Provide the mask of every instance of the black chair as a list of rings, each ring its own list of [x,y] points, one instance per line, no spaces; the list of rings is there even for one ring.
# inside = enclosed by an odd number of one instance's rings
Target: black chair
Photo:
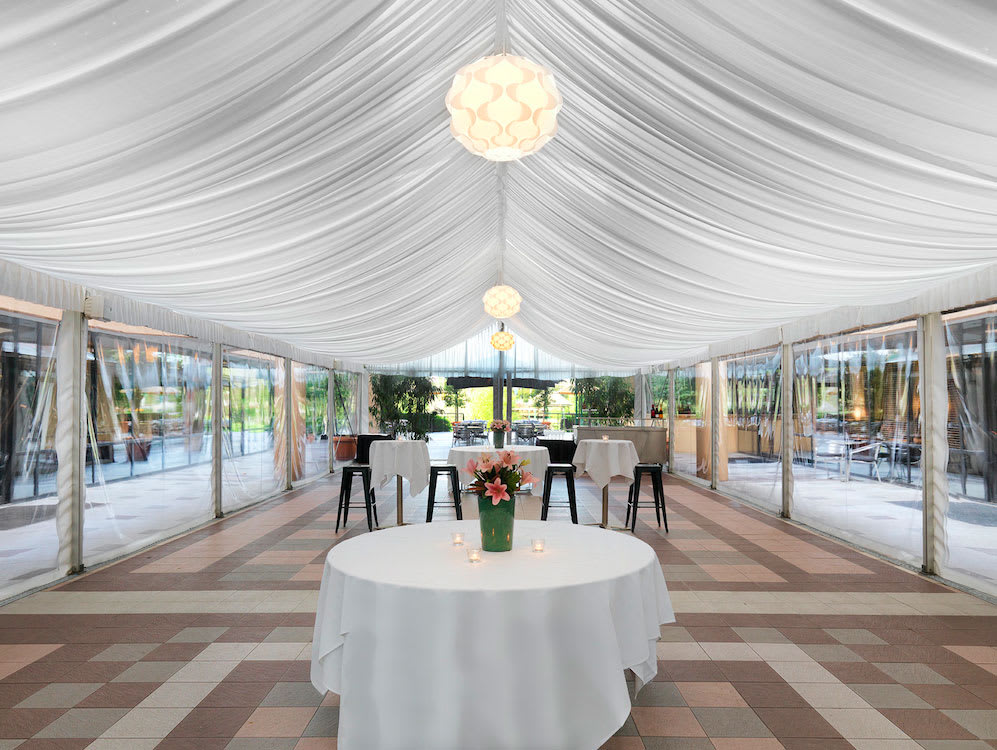
[[[391,435],[376,433],[369,433],[367,434],[361,434],[357,436],[357,449],[356,464],[365,465],[369,464],[370,451],[372,442],[379,440],[392,440]]]
[[[546,447],[548,450],[550,461],[554,463],[572,463],[575,451],[577,446],[573,440],[567,439],[542,438],[538,437],[535,444],[539,447]]]
[[[431,465],[426,519],[427,523],[432,521],[435,503],[435,497],[438,479],[441,474],[449,477],[453,502],[457,520],[462,520],[462,513],[459,482],[458,471],[456,465]],[[447,503],[444,507],[451,507]]]
[[[637,508],[654,506],[659,528],[664,520],[664,528],[667,533],[668,528],[662,477],[663,467],[661,463],[638,463],[634,470],[634,481],[630,488],[628,496],[627,511],[625,524],[634,532],[637,518]],[[641,476],[645,474],[649,475],[652,481],[653,495],[653,503],[640,503],[639,498]]]
[[[555,475],[565,475],[568,495],[568,504],[561,503],[555,504],[554,507],[569,507],[572,524],[578,523],[574,477],[576,469],[573,464],[551,463],[546,467],[542,497],[541,520],[546,521],[551,504],[550,499],[553,479]]]
[[[339,505],[337,513],[336,532],[338,533],[340,526],[340,516],[342,520],[342,525],[345,530],[348,512],[351,506],[358,509],[359,505],[350,506],[350,499],[354,476],[359,475],[362,480],[364,500],[364,505],[366,509],[368,528],[372,532],[375,526],[379,527],[377,516],[375,492],[371,485],[371,470],[369,466],[352,464],[343,467]]]

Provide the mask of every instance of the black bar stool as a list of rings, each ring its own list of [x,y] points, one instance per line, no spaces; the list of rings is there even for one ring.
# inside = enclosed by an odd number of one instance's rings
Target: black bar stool
[[[638,463],[634,470],[634,481],[630,488],[628,498],[626,519],[625,523],[634,533],[638,507],[654,507],[659,527],[664,523],[665,532],[668,532],[668,528],[662,478],[663,466],[659,463]],[[652,481],[654,503],[640,503],[639,498],[641,476],[645,474],[649,475]]]
[[[569,507],[572,524],[578,524],[574,477],[575,473],[575,465],[568,463],[552,463],[547,466],[545,473],[542,499],[541,520],[546,521],[551,504],[550,499],[553,479],[556,474],[565,476],[568,495],[568,503],[556,503],[553,507]]]
[[[462,520],[462,514],[458,470],[455,465],[431,465],[427,509],[426,521],[431,523],[434,510],[437,482],[440,475],[445,475],[449,478],[454,507],[457,520]],[[451,507],[448,503],[443,507]]]
[[[371,532],[375,526],[379,526],[377,515],[375,494],[371,484],[371,468],[366,465],[351,464],[342,468],[341,488],[337,515],[336,530],[337,534],[340,527],[340,515],[342,519],[342,527],[346,527],[348,511],[351,506],[358,509],[359,505],[350,506],[350,499],[354,476],[359,475],[362,480],[364,500],[364,505],[366,509],[368,528]]]

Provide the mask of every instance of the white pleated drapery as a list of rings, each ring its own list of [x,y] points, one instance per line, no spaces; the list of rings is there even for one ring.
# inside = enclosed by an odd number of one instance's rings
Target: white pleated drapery
[[[561,360],[603,369],[628,369],[779,341],[778,329],[799,331],[826,321],[879,322],[911,313],[917,299],[944,299],[953,307],[997,296],[997,6],[968,0],[871,0],[602,2],[580,6],[567,0],[506,0],[501,25],[508,49],[552,70],[563,98],[557,136],[538,153],[510,165],[499,182],[495,165],[466,152],[449,134],[444,97],[457,69],[496,50],[498,18],[492,0],[300,2],[214,0],[191,4],[100,1],[89,5],[24,3],[5,8],[0,45],[0,258],[178,314],[281,340],[315,354],[374,363],[404,362],[445,350],[486,327],[481,295],[498,280],[499,247],[504,247],[504,280],[525,299],[510,327]]]

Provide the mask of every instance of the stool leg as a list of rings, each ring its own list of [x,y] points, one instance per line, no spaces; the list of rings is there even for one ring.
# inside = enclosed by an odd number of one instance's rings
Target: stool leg
[[[575,489],[574,476],[573,472],[568,472],[566,475],[566,482],[568,494],[570,515],[572,523],[577,525],[578,523],[577,509]]]
[[[652,484],[652,491],[657,522],[658,526],[661,527],[661,516],[659,500],[660,496],[663,491],[661,487],[661,476],[660,472],[654,472],[651,474]]]
[[[372,510],[371,483],[370,473],[364,472],[362,476],[365,506],[368,526],[369,531],[373,531]]]
[[[631,483],[628,489],[628,497],[626,507],[625,523],[624,524],[625,527],[630,527],[630,522],[631,510],[633,503],[633,483]]]
[[[430,474],[429,490],[428,494],[426,523],[432,522],[438,473],[431,469]]]
[[[353,480],[355,475],[351,474],[348,483],[346,487],[343,508],[343,521],[342,525],[344,529],[347,527],[347,521],[348,511],[350,507],[350,502]]]
[[[341,485],[337,510],[336,529],[336,533],[338,533],[340,525],[340,521],[343,511],[343,505],[346,492],[346,480],[344,475],[341,479]]]
[[[631,525],[631,532],[635,534],[635,529],[637,518],[637,510],[639,506],[640,498],[640,488],[641,474],[639,471],[635,473],[634,482],[632,486],[633,494]]]
[[[547,521],[551,491],[552,479],[552,473],[548,470],[545,474],[544,485],[542,496],[541,521]]]
[[[456,468],[448,470],[452,494],[454,501],[456,520],[462,520],[461,495],[460,493],[459,478]]]
[[[658,503],[660,498],[661,517],[664,522],[664,527],[667,534],[668,531],[668,527],[665,503],[665,498],[663,490],[663,482],[661,472],[657,472],[654,477],[655,489],[655,502]]]
[[[377,507],[376,494],[375,490],[372,485],[370,493],[371,499],[371,504],[373,512],[374,524],[375,528],[379,528],[379,522],[377,514]]]

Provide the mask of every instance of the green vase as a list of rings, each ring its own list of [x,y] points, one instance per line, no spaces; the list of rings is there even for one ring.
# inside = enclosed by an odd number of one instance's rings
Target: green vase
[[[515,495],[494,505],[491,498],[481,495],[478,502],[482,544],[482,550],[493,552],[511,551],[513,538]]]
[[[505,432],[500,430],[494,430],[493,433],[493,443],[496,450],[501,450],[504,446],[505,436]]]

